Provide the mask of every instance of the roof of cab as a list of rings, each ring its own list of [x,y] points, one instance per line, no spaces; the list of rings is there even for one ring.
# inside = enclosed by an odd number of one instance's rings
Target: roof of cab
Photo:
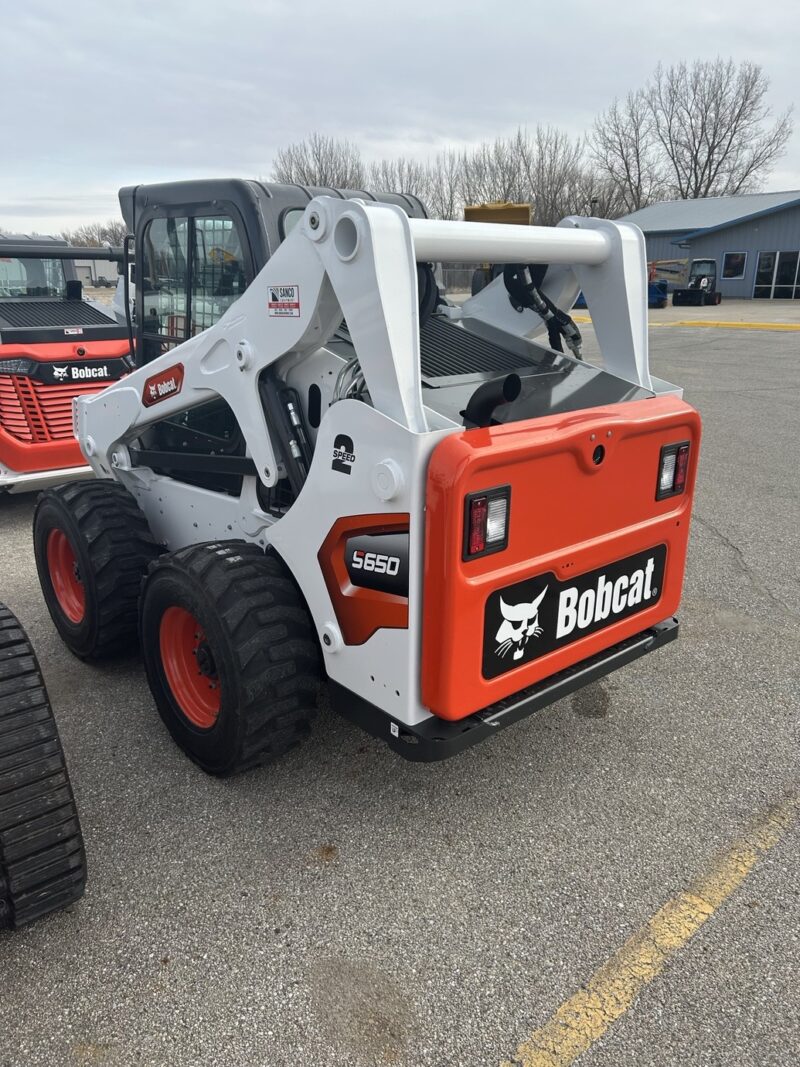
[[[345,190],[328,187],[314,187],[297,184],[289,185],[231,178],[190,180],[144,185],[127,186],[120,190],[119,197],[123,216],[130,230],[135,230],[136,214],[146,206],[176,206],[195,203],[210,203],[231,198],[231,194],[245,195],[258,201],[273,214],[281,214],[288,209],[305,207],[310,200],[319,195],[326,195],[347,199],[357,198],[395,204],[403,209],[410,217],[427,218],[425,206],[415,195],[398,193],[372,193],[366,190]]]

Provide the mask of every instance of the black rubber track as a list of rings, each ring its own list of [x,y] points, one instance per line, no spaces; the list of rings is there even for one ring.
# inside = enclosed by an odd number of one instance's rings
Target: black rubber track
[[[198,544],[164,556],[150,566],[141,602],[140,638],[148,679],[162,719],[181,748],[206,771],[223,777],[239,773],[282,755],[307,737],[317,711],[322,679],[320,652],[313,623],[301,592],[280,557],[241,540]],[[216,726],[200,731],[188,722],[176,704],[164,674],[159,650],[159,626],[162,613],[173,603],[189,609],[202,624],[216,661],[221,681],[221,709]]]
[[[56,628],[70,650],[83,659],[101,659],[125,652],[136,646],[138,627],[138,596],[147,567],[160,551],[150,532],[145,516],[130,493],[118,483],[108,479],[67,484],[44,491],[39,498],[34,518],[34,546],[38,571],[44,597]],[[46,555],[46,539],[50,529],[60,527],[68,536],[78,559],[86,594],[86,617],[80,624],[73,624],[64,615],[53,592]]]
[[[86,865],[81,831],[58,733],[35,655],[18,621],[9,610],[0,604],[0,928],[16,928],[54,910],[65,907],[82,897],[86,879]]]

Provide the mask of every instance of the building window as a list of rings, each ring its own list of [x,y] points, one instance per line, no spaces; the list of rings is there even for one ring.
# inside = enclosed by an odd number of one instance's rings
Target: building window
[[[746,252],[725,252],[723,258],[722,279],[727,280],[738,280],[743,278],[745,273],[747,254]]]
[[[777,252],[767,252],[763,251],[758,253],[758,258],[753,297],[759,299],[770,299],[772,295],[772,289],[777,258]]]
[[[798,262],[800,255],[797,251],[784,251],[779,254],[773,294],[774,299],[792,299],[795,294],[795,285],[797,281],[798,269]]]
[[[753,295],[757,299],[800,299],[800,252],[796,250],[788,251],[759,253]]]

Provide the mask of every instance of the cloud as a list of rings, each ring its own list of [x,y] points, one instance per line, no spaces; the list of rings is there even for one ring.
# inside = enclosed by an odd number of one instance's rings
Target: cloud
[[[0,223],[25,228],[49,219],[50,229],[115,212],[115,189],[123,184],[192,176],[267,176],[276,149],[315,130],[357,141],[368,158],[401,153],[425,157],[447,144],[471,144],[541,122],[555,123],[579,135],[612,98],[642,83],[658,62],[731,55],[761,62],[772,79],[771,102],[777,112],[792,102],[796,81],[795,43],[800,36],[800,7],[785,0],[770,5],[770,18],[755,19],[751,2],[728,0],[723,8],[676,0],[663,18],[645,5],[606,5],[568,0],[544,12],[528,0],[509,0],[489,18],[484,0],[463,0],[459,5],[352,1],[338,6],[313,0],[191,0],[142,0],[134,6],[91,0],[66,6],[55,0],[32,0],[3,15],[3,86],[0,135],[4,158],[0,181]],[[797,134],[769,187],[800,187],[800,145]]]

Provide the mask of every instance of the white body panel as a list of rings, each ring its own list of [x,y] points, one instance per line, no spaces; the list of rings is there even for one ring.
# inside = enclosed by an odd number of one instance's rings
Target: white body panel
[[[95,477],[91,467],[85,465],[38,472],[16,472],[0,463],[0,492],[6,491],[10,493],[30,492],[39,491],[55,485]]]

